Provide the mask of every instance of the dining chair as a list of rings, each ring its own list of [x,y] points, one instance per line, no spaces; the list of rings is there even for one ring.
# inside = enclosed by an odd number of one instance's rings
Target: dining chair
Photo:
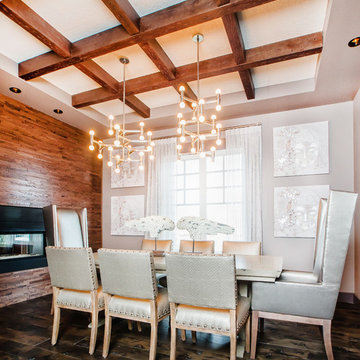
[[[238,297],[237,293],[234,255],[224,256],[218,255],[183,254],[167,253],[165,257],[168,281],[168,292],[171,315],[171,339],[170,360],[176,360],[176,329],[181,329],[230,336],[230,360],[236,360],[236,352],[237,334],[242,326],[246,323],[246,352],[250,351],[250,317],[249,313],[250,299],[243,297]]]
[[[156,240],[156,250],[163,251],[167,251],[167,252],[171,251],[172,241],[173,240]],[[141,249],[144,250],[155,250],[155,240],[149,239],[143,239]]]
[[[331,342],[331,325],[336,305],[350,237],[356,202],[358,195],[354,193],[337,191],[330,191],[327,207],[319,210],[317,253],[313,273],[300,273],[289,276],[283,276],[274,283],[253,282],[252,287],[252,320],[251,359],[255,359],[257,336],[258,319],[261,318],[309,324],[322,326],[327,360],[334,360]],[[321,236],[325,237],[324,242],[321,246]],[[323,246],[323,256],[320,254]]]
[[[233,254],[248,255],[260,255],[261,253],[261,244],[260,242],[242,241],[223,241],[223,247],[222,251],[223,255]]]
[[[60,309],[68,309],[91,313],[91,318],[92,324],[91,328],[89,352],[91,356],[94,352],[97,338],[98,318],[98,312],[104,310],[104,298],[101,289],[98,285],[97,276],[93,254],[91,248],[70,248],[46,247],[46,253],[53,293],[54,315],[51,345],[57,344],[60,320]]]
[[[69,247],[89,247],[88,238],[87,208],[78,209],[74,209],[58,207],[55,205],[50,205],[43,208],[43,212],[46,232],[46,242],[48,246]]]
[[[205,254],[213,254],[214,252],[214,241],[195,241],[194,246],[194,250],[195,252],[199,252]],[[180,246],[179,251],[182,252],[192,252],[193,248],[193,241],[191,240],[181,240],[180,242]]]
[[[103,351],[103,358],[108,356],[110,343],[112,318],[114,317],[143,322],[151,324],[150,350],[149,355],[149,360],[156,360],[158,322],[169,316],[170,311],[166,288],[158,288],[155,277],[154,261],[152,252],[148,251],[121,250],[99,249],[98,253],[99,259],[100,271],[105,301],[105,327]]]

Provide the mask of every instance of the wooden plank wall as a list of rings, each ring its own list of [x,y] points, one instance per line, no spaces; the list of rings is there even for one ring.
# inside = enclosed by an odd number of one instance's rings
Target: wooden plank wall
[[[41,207],[51,204],[55,204],[64,207],[86,207],[88,211],[89,244],[95,250],[102,246],[101,231],[101,198],[102,164],[93,153],[88,150],[89,136],[85,132],[66,124],[12,99],[0,94],[0,205],[9,205]],[[0,304],[3,303],[2,295],[6,297],[6,303],[10,305],[12,301],[7,289],[7,284],[19,283],[19,290],[30,275],[37,285],[22,298],[14,289],[13,303],[43,295],[43,289],[48,289],[48,280],[44,274],[45,268],[37,271],[31,270],[8,274],[8,276],[0,275]],[[35,285],[32,281],[30,286]]]

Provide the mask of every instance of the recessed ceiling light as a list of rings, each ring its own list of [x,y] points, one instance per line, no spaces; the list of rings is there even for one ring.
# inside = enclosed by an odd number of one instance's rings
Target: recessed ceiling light
[[[357,37],[353,38],[353,39],[349,41],[348,46],[351,47],[355,47],[360,45],[360,37]]]
[[[57,114],[63,114],[63,111],[60,109],[54,109],[53,111]]]
[[[9,90],[14,93],[17,93],[18,94],[22,92],[19,88],[15,87],[10,87]]]

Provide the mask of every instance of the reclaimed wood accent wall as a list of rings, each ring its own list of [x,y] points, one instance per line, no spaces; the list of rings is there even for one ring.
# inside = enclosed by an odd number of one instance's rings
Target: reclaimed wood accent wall
[[[0,94],[0,205],[6,205],[42,207],[52,204],[64,207],[87,207],[88,214],[89,245],[95,250],[102,246],[101,213],[102,162],[97,161],[96,155],[88,150],[89,137],[87,133],[55,119],[19,102]],[[19,290],[22,286],[21,276],[25,278],[30,270],[13,273],[8,273],[8,278],[3,274],[0,279],[0,304],[3,303],[2,295],[6,296],[6,302],[11,304],[11,295],[7,294],[6,284],[19,283]],[[48,285],[46,278],[39,275],[39,281],[36,286],[28,292],[26,299],[34,298],[43,295],[42,289],[47,289]],[[14,302],[25,300],[14,291]],[[38,279],[37,271],[32,275]]]

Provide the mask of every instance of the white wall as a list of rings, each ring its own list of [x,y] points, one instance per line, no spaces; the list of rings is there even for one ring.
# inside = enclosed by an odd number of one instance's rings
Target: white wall
[[[283,256],[285,269],[308,271],[312,270],[314,239],[286,238],[273,238],[273,190],[275,186],[294,186],[328,184],[332,189],[354,191],[354,158],[353,135],[353,102],[344,103],[315,107],[230,120],[223,122],[223,127],[243,124],[262,123],[263,131],[263,229],[264,233],[263,248],[264,254]],[[273,177],[273,147],[272,132],[274,127],[295,124],[314,122],[329,121],[330,173],[326,175],[297,176],[276,178]],[[103,186],[103,246],[118,248],[139,248],[141,243],[140,238],[118,237],[110,236],[110,195],[145,194],[145,188],[132,188],[117,190],[110,190],[109,169],[104,169]],[[352,239],[347,259],[341,291],[348,292],[354,292],[354,243]]]

